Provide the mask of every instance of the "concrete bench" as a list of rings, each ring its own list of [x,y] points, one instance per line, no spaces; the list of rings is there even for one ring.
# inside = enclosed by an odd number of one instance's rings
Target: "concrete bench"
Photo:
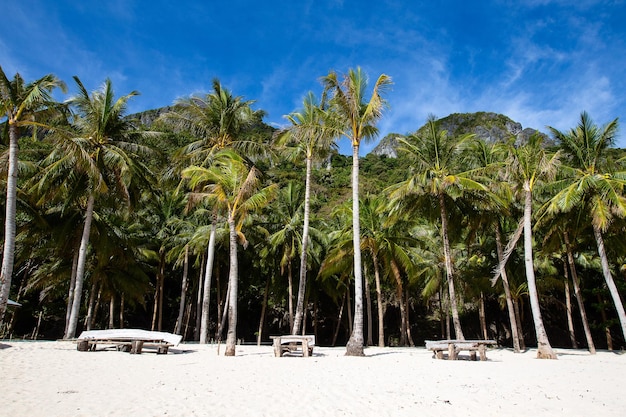
[[[315,336],[311,335],[286,335],[282,336],[269,336],[273,341],[273,346],[275,357],[282,357],[285,352],[291,354],[296,353],[301,353],[303,357],[307,357],[312,356],[315,343]]]
[[[476,353],[478,352],[481,361],[487,360],[486,353],[487,346],[498,344],[495,340],[439,340],[437,341],[426,341],[426,348],[434,352],[436,359],[444,359],[444,352],[448,352],[448,359],[453,360],[458,360],[458,354],[462,351],[469,351],[471,360],[477,360],[477,356]]]

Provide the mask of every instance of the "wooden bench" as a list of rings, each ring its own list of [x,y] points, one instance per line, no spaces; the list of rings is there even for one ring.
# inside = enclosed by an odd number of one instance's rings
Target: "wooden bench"
[[[303,357],[307,357],[312,356],[315,343],[315,336],[311,335],[285,335],[283,336],[269,336],[273,341],[273,346],[275,357],[282,357],[284,353],[292,354],[300,351]]]
[[[436,359],[444,359],[444,352],[448,352],[448,359],[453,360],[458,360],[458,354],[462,351],[469,351],[471,360],[477,360],[476,352],[478,352],[481,361],[487,360],[486,353],[487,346],[497,344],[496,340],[441,340],[437,341],[426,341],[426,348],[434,352]]]
[[[157,332],[135,329],[111,329],[109,330],[100,330],[86,331],[82,332],[77,341],[77,351],[95,351],[98,345],[106,345],[114,347],[119,351],[128,352],[132,354],[141,354],[144,347],[156,348],[156,354],[167,354],[170,347],[177,345],[182,340],[182,336],[164,332]]]
[[[91,339],[77,340],[77,351],[95,351],[98,345],[114,346],[119,351],[128,352],[132,354],[141,354],[144,347],[151,347],[156,348],[156,354],[167,354],[170,347],[174,345],[163,340],[149,340],[130,338],[126,339],[122,338],[116,339],[106,338],[100,339],[95,338]]]

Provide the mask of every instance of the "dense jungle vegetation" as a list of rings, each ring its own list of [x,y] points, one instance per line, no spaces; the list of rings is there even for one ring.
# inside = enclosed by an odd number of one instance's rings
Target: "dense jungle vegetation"
[[[338,154],[335,144],[344,123],[335,111],[336,102],[307,97],[301,109],[291,115],[287,128],[281,132],[263,123],[263,112],[215,82],[207,95],[185,98],[171,107],[130,116],[124,110],[136,93],[116,96],[110,82],[91,92],[76,77],[71,100],[59,104],[49,94],[63,84],[52,76],[29,83],[2,75],[2,159],[3,225],[10,221],[8,206],[14,204],[15,241],[11,247],[4,230],[3,295],[23,305],[6,311],[2,324],[2,337],[50,339],[77,337],[81,330],[128,327],[177,332],[187,341],[224,339],[234,326],[227,312],[235,304],[236,339],[243,343],[268,343],[270,335],[297,331],[315,334],[319,345],[346,345],[353,330],[355,302],[352,220],[352,156]],[[463,114],[463,130],[449,135],[439,119],[417,122],[413,133],[388,135],[397,145],[397,158],[371,153],[359,160],[360,248],[362,254],[365,345],[421,345],[426,338],[490,338],[517,349],[537,345],[538,332],[543,328],[552,346],[619,349],[625,347],[622,298],[626,294],[625,195],[626,174],[622,150],[613,147],[617,134],[617,119],[599,127],[583,112],[579,124],[564,133],[552,128],[549,135],[515,136],[493,142],[470,134],[483,120]],[[301,261],[306,200],[310,207],[305,260]],[[4,273],[7,253],[15,254],[9,281]],[[306,199],[307,154],[311,161],[310,197]],[[536,290],[541,316],[539,328],[532,298]],[[301,300],[297,300],[302,271],[307,278]],[[15,202],[6,192],[15,186]],[[228,294],[234,280],[236,298]],[[324,139],[310,146],[311,137]]]

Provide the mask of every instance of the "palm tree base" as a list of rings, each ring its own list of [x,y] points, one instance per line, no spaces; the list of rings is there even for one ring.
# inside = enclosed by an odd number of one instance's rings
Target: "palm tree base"
[[[541,344],[538,348],[537,357],[537,359],[557,359],[557,356],[554,352],[550,346],[541,346]]]
[[[346,351],[345,356],[365,356],[364,352],[363,341],[360,342],[352,338],[351,337],[346,346]]]

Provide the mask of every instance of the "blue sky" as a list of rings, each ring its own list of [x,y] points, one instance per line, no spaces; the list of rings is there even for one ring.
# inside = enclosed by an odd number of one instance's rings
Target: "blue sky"
[[[3,0],[0,30],[0,64],[9,78],[19,71],[28,82],[52,72],[67,83],[72,95],[76,90],[71,76],[78,75],[89,90],[97,89],[108,76],[119,96],[136,89],[142,94],[132,100],[129,110],[134,112],[172,104],[177,98],[209,92],[214,77],[235,94],[256,102],[253,107],[267,111],[266,123],[279,127],[285,124],[284,115],[298,109],[306,92],[322,93],[319,78],[332,70],[343,73],[360,65],[373,81],[383,72],[395,81],[387,97],[390,107],[379,124],[380,138],[389,133],[409,133],[420,127],[430,113],[440,117],[459,112],[490,111],[505,114],[523,125],[545,131],[546,124],[565,131],[575,126],[583,109],[600,125],[619,117],[623,127],[626,120],[626,0],[605,1],[585,0],[514,0],[372,1],[331,0],[281,1],[211,1],[109,0],[104,2],[51,0]],[[624,127],[616,145],[626,147]],[[362,155],[370,151],[377,141],[362,146]],[[341,142],[342,152],[349,152],[345,142]]]

